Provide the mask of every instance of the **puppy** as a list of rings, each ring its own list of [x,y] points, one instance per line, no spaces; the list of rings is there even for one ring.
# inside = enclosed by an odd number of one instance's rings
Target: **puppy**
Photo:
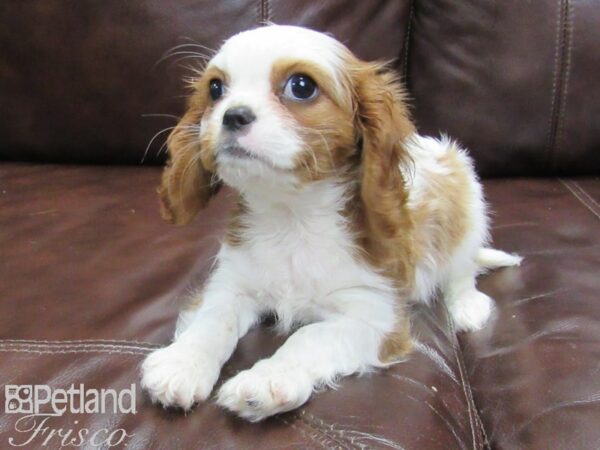
[[[519,257],[487,248],[488,222],[482,189],[467,153],[449,139],[418,136],[408,112],[399,80],[384,64],[362,62],[339,42],[324,34],[298,27],[273,25],[241,33],[227,40],[196,82],[185,114],[168,139],[170,160],[164,171],[159,191],[164,219],[177,224],[188,224],[224,183],[238,192],[238,201],[211,276],[179,319],[173,344],[149,354],[142,367],[142,385],[156,403],[188,409],[209,397],[222,367],[233,352],[239,339],[267,313],[274,313],[282,330],[296,330],[274,354],[228,380],[217,393],[217,404],[253,422],[301,406],[317,387],[334,385],[339,377],[385,367],[402,360],[412,348],[406,306],[411,302],[431,302],[439,289],[457,330],[477,330],[484,325],[494,307],[491,299],[476,289],[475,276],[484,269],[519,264]]]

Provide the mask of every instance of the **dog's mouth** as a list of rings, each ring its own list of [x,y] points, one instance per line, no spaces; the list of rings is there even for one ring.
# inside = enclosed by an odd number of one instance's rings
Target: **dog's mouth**
[[[266,155],[255,152],[241,145],[234,139],[221,143],[216,152],[217,172],[221,180],[228,185],[243,192],[248,189],[258,188],[277,189],[288,189],[297,187],[297,180],[293,169],[282,167]]]
[[[225,155],[233,158],[242,159],[261,159],[257,155],[249,151],[243,147],[236,143],[230,143],[222,147],[221,152]]]
[[[266,166],[272,169],[278,169],[272,161],[261,155],[255,153],[242,146],[236,141],[223,143],[217,155],[224,159],[224,162],[243,162],[250,163],[257,162]]]

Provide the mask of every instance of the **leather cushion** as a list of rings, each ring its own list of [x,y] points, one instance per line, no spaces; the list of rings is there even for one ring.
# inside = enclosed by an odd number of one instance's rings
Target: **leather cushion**
[[[443,305],[415,309],[414,332],[420,343],[409,360],[386,371],[342,380],[339,391],[323,391],[298,411],[252,426],[229,416],[209,402],[187,416],[153,406],[138,388],[138,415],[68,415],[53,420],[63,425],[79,419],[81,426],[123,428],[134,435],[130,445],[161,448],[259,448],[270,447],[305,448],[399,448],[412,449],[483,448],[487,438],[494,448],[553,448],[585,448],[598,440],[597,426],[600,416],[597,399],[598,317],[597,286],[600,179],[571,180],[497,180],[484,183],[494,212],[494,237],[499,248],[521,252],[526,258],[522,267],[501,270],[480,278],[480,287],[497,300],[497,319],[482,331],[455,338]],[[68,385],[83,382],[89,387],[121,389],[138,382],[139,365],[147,353],[169,342],[177,312],[184,296],[206,276],[223,230],[230,200],[226,191],[189,227],[175,228],[160,221],[154,190],[160,176],[157,168],[43,166],[5,164],[0,167],[1,190],[0,243],[3,253],[0,289],[0,383]],[[265,325],[244,337],[218,383],[270,353],[284,340]],[[10,436],[17,416],[5,414],[0,422],[0,438]]]
[[[591,174],[600,171],[600,122],[596,119],[600,114],[600,92],[597,75],[600,71],[600,10],[594,2],[550,1],[478,1],[428,0],[413,2],[408,49],[405,67],[409,89],[414,99],[414,114],[420,130],[427,134],[447,133],[463,142],[475,157],[480,172],[489,175]]]
[[[53,423],[66,425],[77,418],[81,426],[122,428],[135,435],[128,448],[322,448],[447,448],[448,444],[462,448],[479,448],[482,444],[478,417],[467,388],[462,357],[444,307],[416,309],[413,329],[420,343],[409,361],[383,372],[342,379],[339,390],[319,393],[301,410],[255,425],[245,423],[218,409],[212,402],[200,406],[187,416],[152,405],[139,388],[139,365],[147,353],[170,342],[179,308],[190,288],[201,284],[209,269],[223,231],[229,200],[226,190],[190,226],[179,228],[161,222],[155,192],[161,171],[156,168],[39,166],[6,164],[0,167],[1,190],[0,245],[3,255],[0,289],[0,384],[48,384],[56,388],[68,388],[71,383],[83,383],[88,387],[121,389],[137,383],[138,415],[68,415],[53,419]],[[265,325],[244,337],[219,382],[273,352],[284,340]],[[17,415],[6,415],[0,422],[0,439],[12,436]]]

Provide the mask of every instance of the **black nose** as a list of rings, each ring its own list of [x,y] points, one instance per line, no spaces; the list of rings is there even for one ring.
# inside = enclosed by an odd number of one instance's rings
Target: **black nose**
[[[251,109],[245,106],[231,108],[226,111],[223,117],[223,126],[227,129],[231,131],[241,130],[240,129],[254,121],[256,117]]]

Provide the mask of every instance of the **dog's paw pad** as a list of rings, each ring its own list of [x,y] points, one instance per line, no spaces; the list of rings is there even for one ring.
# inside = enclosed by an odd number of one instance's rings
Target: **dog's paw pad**
[[[194,350],[173,344],[167,347],[152,352],[146,359],[142,365],[141,385],[149,394],[153,402],[157,402],[166,407],[178,407],[188,410],[196,403],[207,399],[218,377],[219,371],[218,366],[207,361],[202,361]]]
[[[217,399],[218,404],[253,422],[261,420],[269,416],[294,409],[306,402],[312,393],[313,385],[307,374],[302,371],[284,367],[278,367],[267,364],[241,372],[226,382],[220,389]]]

